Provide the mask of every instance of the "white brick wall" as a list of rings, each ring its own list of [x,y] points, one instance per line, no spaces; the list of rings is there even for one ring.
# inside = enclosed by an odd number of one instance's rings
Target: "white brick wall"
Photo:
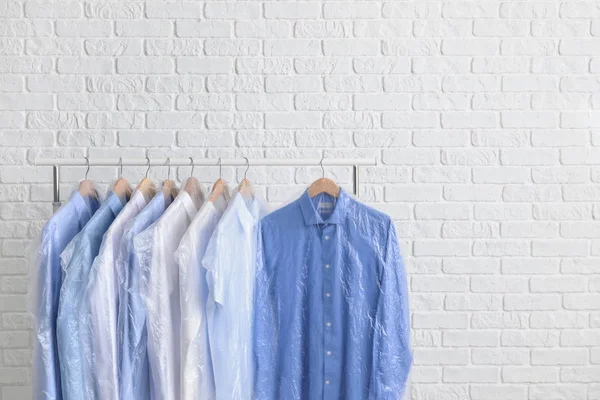
[[[51,212],[51,168],[33,166],[36,157],[180,156],[209,157],[378,157],[382,165],[362,169],[361,199],[390,214],[396,220],[410,279],[414,360],[410,397],[415,400],[600,399],[600,207],[600,2],[590,1],[452,1],[360,1],[140,2],[118,1],[64,2],[4,0],[0,8],[0,400],[27,399],[31,380],[31,321],[26,317],[27,246]],[[320,168],[255,168],[248,175],[271,202],[281,202],[320,175]],[[89,176],[106,186],[117,175],[117,167],[94,167]],[[85,171],[81,168],[62,169],[64,197]],[[218,177],[218,168],[196,168],[196,175],[208,184]],[[328,173],[347,185],[351,181],[349,168],[330,168]],[[227,180],[239,181],[244,169],[223,168]],[[146,169],[129,167],[123,173],[134,183]],[[167,167],[155,167],[149,172],[157,180],[166,179]],[[184,180],[191,169],[178,168],[177,177]]]

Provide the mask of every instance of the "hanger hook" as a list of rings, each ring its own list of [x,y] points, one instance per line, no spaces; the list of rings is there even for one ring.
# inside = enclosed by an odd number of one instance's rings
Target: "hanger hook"
[[[122,178],[122,174],[123,166],[122,157],[120,157],[119,160],[119,178]]]
[[[194,169],[195,167],[193,158],[190,155],[189,159],[191,160],[191,165],[192,167],[191,176],[195,175],[194,174]]]
[[[171,172],[171,158],[169,157],[167,158],[168,164],[168,180],[170,180]]]
[[[150,168],[150,161],[149,157],[146,157],[147,163],[147,169],[145,174],[145,178],[148,178],[148,176]]]
[[[222,179],[222,161],[220,156],[218,160],[219,170],[219,179]]]
[[[88,174],[90,169],[90,165],[89,158],[87,157],[83,157],[86,159],[86,163],[87,167],[85,174],[85,180],[89,179],[88,178]]]
[[[249,170],[250,165],[249,160],[247,157],[244,157],[246,161],[246,169],[244,173],[244,179],[246,179],[248,170]]]
[[[320,164],[320,166],[322,170],[322,178],[325,178],[325,172],[323,164],[324,157],[322,157],[319,164]]]

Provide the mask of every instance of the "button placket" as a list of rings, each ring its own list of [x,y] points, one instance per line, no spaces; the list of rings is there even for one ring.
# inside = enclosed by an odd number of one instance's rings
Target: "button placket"
[[[334,262],[335,244],[334,236],[335,234],[335,225],[324,225],[322,233],[322,251],[324,268],[322,273],[324,274],[322,292],[324,326],[323,327],[324,336],[323,340],[324,392],[324,398],[329,398],[328,392],[334,389],[335,385],[332,379],[335,377],[334,360],[334,354],[333,342],[335,325],[334,327],[332,296],[332,285],[336,271],[333,267]]]

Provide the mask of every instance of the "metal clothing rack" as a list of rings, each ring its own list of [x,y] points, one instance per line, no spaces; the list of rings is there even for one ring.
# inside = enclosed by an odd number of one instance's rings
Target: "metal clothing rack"
[[[60,205],[60,166],[170,166],[250,166],[347,166],[353,166],[353,194],[358,197],[359,191],[359,166],[377,166],[377,159],[373,158],[339,159],[334,158],[310,159],[276,159],[260,158],[256,159],[238,158],[228,158],[208,159],[204,158],[192,161],[192,157],[186,158],[109,158],[97,159],[83,158],[63,159],[41,158],[36,161],[35,165],[53,167],[53,204],[55,211]]]

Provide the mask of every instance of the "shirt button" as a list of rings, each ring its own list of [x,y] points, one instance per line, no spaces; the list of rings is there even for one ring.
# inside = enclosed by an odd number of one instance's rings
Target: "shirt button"
[[[330,268],[330,264],[327,264],[326,263],[325,268],[329,269],[327,268]]]
[[[327,322],[326,325],[329,327],[331,327],[331,322]]]
[[[329,236],[325,236],[324,238],[325,240],[329,240]]]
[[[331,354],[331,351],[327,351],[327,355],[330,356],[331,356],[332,352]]]
[[[326,297],[330,297],[332,295],[330,293],[326,293]]]
[[[330,381],[329,380],[325,380],[325,384],[328,385],[330,384]]]

